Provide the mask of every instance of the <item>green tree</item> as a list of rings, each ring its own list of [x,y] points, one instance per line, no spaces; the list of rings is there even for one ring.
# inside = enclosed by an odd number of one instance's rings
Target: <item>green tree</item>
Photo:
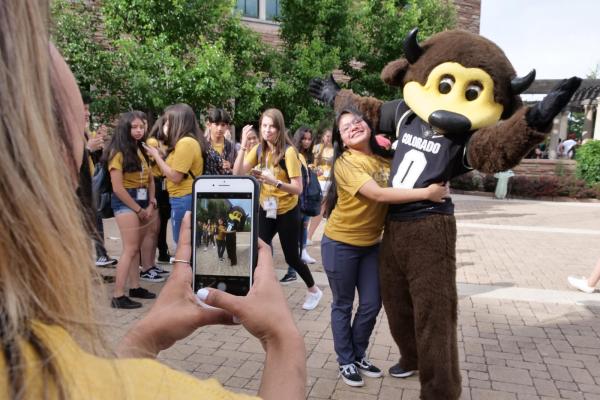
[[[381,81],[380,74],[386,64],[404,55],[403,42],[409,31],[416,27],[419,28],[418,40],[423,41],[435,33],[455,27],[456,12],[452,3],[445,0],[363,0],[357,13],[354,14],[358,49],[354,62],[342,65],[344,72],[351,77],[350,86],[354,91],[378,97],[383,100],[397,98],[401,95],[399,89],[391,88]]]
[[[269,93],[265,102],[275,105],[279,104],[286,116],[292,129],[302,124],[318,126],[324,118],[331,118],[331,112],[311,99],[307,92],[307,86],[311,77],[323,77],[335,70],[342,70],[349,79],[349,87],[359,94],[375,96],[382,99],[396,98],[400,95],[398,91],[385,85],[378,76],[387,63],[403,55],[403,41],[407,33],[414,27],[419,27],[421,41],[437,32],[454,26],[456,13],[452,4],[444,0],[282,0],[281,34],[284,44],[280,61],[275,68],[275,86]]]
[[[53,7],[54,18],[58,22],[53,33],[58,46],[66,56],[82,87],[93,89],[95,98],[99,99],[99,110],[108,114],[129,109],[138,109],[158,114],[168,105],[179,102],[189,103],[198,113],[213,105],[228,108],[233,111],[234,123],[240,123],[257,114],[262,104],[262,97],[265,87],[261,83],[268,72],[262,69],[268,66],[264,61],[266,50],[258,35],[241,25],[239,16],[232,13],[233,0],[103,0],[101,7],[93,8],[80,1],[57,0]]]

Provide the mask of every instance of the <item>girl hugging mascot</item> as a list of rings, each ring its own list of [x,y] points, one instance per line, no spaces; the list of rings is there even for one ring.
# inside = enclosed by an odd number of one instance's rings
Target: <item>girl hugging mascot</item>
[[[417,28],[409,33],[404,43],[405,57],[391,62],[382,71],[382,79],[389,85],[402,87],[404,99],[386,102],[370,97],[361,97],[348,90],[341,90],[332,78],[311,80],[309,90],[314,97],[339,111],[349,106],[357,108],[369,118],[380,133],[394,135],[397,141],[388,185],[399,188],[422,188],[437,182],[445,182],[472,169],[492,174],[514,167],[551,129],[553,119],[569,101],[582,80],[576,77],[563,81],[539,103],[532,107],[523,106],[519,96],[535,80],[535,70],[522,78],[516,76],[515,70],[501,49],[492,42],[478,35],[460,30],[450,30],[435,35],[420,45],[417,40]],[[426,201],[394,205],[389,207],[380,253],[380,278],[383,304],[388,317],[391,333],[400,351],[401,360],[389,370],[393,377],[408,377],[418,370],[421,386],[421,400],[452,400],[460,398],[461,384],[457,345],[457,305],[455,244],[456,240],[456,227],[453,202],[448,198],[443,204]]]

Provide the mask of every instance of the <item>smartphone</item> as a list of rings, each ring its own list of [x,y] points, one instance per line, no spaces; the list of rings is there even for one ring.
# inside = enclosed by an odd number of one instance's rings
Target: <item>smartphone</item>
[[[193,248],[192,256],[193,282],[194,293],[200,288],[209,287],[219,289],[231,294],[242,296],[247,294],[252,284],[253,272],[256,266],[257,258],[259,186],[255,178],[248,176],[200,176],[194,180],[193,191],[192,240]]]

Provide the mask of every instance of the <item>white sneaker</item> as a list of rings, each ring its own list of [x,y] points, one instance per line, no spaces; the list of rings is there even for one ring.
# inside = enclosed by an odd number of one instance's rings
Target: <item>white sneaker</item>
[[[587,280],[585,277],[569,276],[568,279],[568,283],[573,287],[583,292],[590,294],[594,292],[596,288],[588,286]]]
[[[302,307],[305,310],[312,310],[316,308],[320,301],[323,295],[323,293],[317,286],[317,292],[313,293],[312,292],[308,292],[306,296],[305,301]]]
[[[306,249],[303,249],[301,255],[301,260],[306,263],[308,264],[312,264],[316,263],[316,260],[309,255]]]
[[[306,244],[307,246],[311,246],[313,245],[313,241],[309,239],[307,239]]]

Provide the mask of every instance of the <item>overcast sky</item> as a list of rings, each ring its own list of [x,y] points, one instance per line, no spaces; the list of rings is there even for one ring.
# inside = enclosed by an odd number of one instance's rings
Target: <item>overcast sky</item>
[[[501,47],[511,61],[519,75],[526,75],[531,69],[536,68],[538,79],[557,79],[576,75],[583,78],[600,63],[600,0],[482,0],[480,34],[493,41]]]

